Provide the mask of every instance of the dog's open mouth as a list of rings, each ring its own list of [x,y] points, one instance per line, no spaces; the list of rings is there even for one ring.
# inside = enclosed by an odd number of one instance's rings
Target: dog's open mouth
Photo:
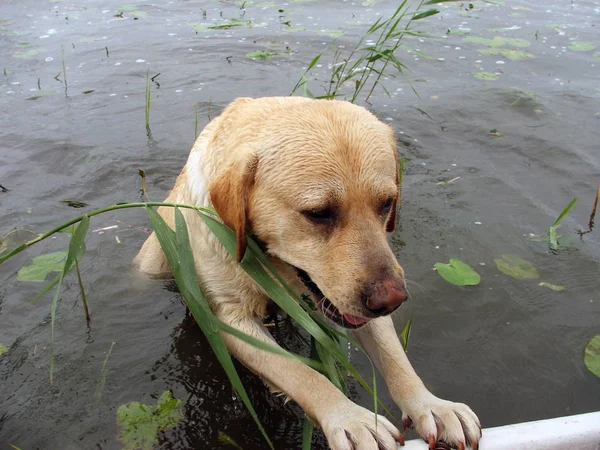
[[[345,328],[354,329],[358,328],[367,323],[371,319],[347,314],[342,314],[336,306],[328,299],[324,295],[317,285],[309,276],[306,272],[300,269],[296,268],[299,277],[302,282],[310,291],[313,295],[312,297],[317,307],[325,317]]]

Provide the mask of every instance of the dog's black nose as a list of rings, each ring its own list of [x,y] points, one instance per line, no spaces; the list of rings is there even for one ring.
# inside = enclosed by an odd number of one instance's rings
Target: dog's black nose
[[[404,302],[408,299],[408,294],[403,284],[396,280],[391,279],[378,282],[373,282],[366,290],[364,299],[365,306],[368,311],[377,316],[387,315],[392,312]]]

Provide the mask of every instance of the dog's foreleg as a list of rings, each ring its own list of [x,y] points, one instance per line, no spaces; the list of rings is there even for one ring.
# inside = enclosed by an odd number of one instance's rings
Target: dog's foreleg
[[[482,431],[478,418],[467,405],[441,400],[429,392],[411,365],[403,349],[390,316],[385,316],[371,321],[354,332],[366,352],[385,378],[390,394],[403,412],[403,426],[413,426],[429,443],[431,449],[435,449],[435,443],[438,439],[463,450],[467,444],[477,450]]]
[[[354,448],[377,448],[377,441],[381,449],[392,450],[396,448],[396,442],[402,441],[402,437],[398,429],[382,416],[375,417],[373,413],[353,403],[324,376],[301,362],[285,356],[259,349],[223,331],[222,336],[230,352],[247,367],[277,389],[283,392],[300,405],[311,419],[321,426],[328,440],[330,447],[335,450],[350,450]],[[238,314],[233,319],[231,314],[216,312],[220,319],[229,325],[253,337],[271,345],[277,345],[259,319],[254,317],[240,318]]]

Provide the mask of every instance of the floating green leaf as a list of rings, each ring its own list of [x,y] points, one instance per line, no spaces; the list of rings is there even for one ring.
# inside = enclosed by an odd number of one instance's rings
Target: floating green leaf
[[[463,37],[463,41],[468,42],[485,45],[492,47],[503,47],[507,45],[514,47],[521,48],[529,47],[531,44],[530,42],[524,39],[516,38],[507,38],[499,36],[492,37],[492,39],[474,36],[468,36],[464,38]]]
[[[447,34],[452,35],[466,35],[470,33],[471,31],[471,29],[467,28],[458,28],[454,29],[449,29],[447,30]]]
[[[591,339],[585,348],[584,359],[585,364],[592,373],[598,377],[600,377],[600,335],[597,335]]]
[[[22,59],[27,59],[32,58],[39,54],[41,50],[33,48],[31,48],[27,50],[15,51],[11,53],[13,57],[19,58]]]
[[[124,450],[151,450],[158,441],[157,436],[157,432],[174,426],[182,419],[182,414],[179,409],[182,400],[174,399],[170,391],[164,391],[158,401],[156,406],[152,406],[136,402],[131,402],[118,408],[117,415],[117,423],[120,428],[119,440],[124,443]]]
[[[593,55],[595,58],[600,59],[600,52],[595,52]]]
[[[475,36],[468,36],[462,39],[464,40],[462,41],[467,42],[491,46],[493,46],[493,41],[492,39]]]
[[[540,277],[538,270],[529,262],[513,254],[506,254],[494,260],[498,269],[505,274],[519,280],[526,279],[535,279]]]
[[[570,42],[568,46],[569,50],[577,52],[586,52],[593,51],[596,47],[594,43],[586,41],[572,41],[574,42]]]
[[[41,255],[32,259],[33,264],[21,268],[17,274],[17,280],[24,281],[43,282],[49,273],[54,272],[62,272],[67,254],[66,250],[57,252]]]
[[[478,49],[478,52],[483,55],[497,55],[499,54],[510,60],[517,61],[534,58],[535,56],[531,53],[520,50],[509,49],[493,47]]]
[[[451,258],[448,264],[440,263],[436,263],[435,267],[442,278],[454,285],[460,286],[477,285],[480,283],[481,279],[480,275],[472,269],[472,267],[458,259]]]
[[[539,286],[546,287],[555,291],[560,292],[565,290],[565,287],[563,286],[553,284],[546,282],[541,282],[540,281]]]
[[[0,344],[0,356],[7,352],[8,352],[9,348],[6,346],[2,344]]]
[[[267,60],[271,58],[272,57],[277,55],[277,53],[273,51],[255,51],[247,54],[246,56],[254,60]]]
[[[499,75],[491,72],[475,72],[477,73],[473,73],[473,78],[474,77],[481,80],[488,81],[495,81],[499,79]]]

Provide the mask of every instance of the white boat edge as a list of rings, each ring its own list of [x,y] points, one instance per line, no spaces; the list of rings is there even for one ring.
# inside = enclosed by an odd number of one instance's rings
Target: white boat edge
[[[483,450],[600,450],[600,411],[590,413],[515,424],[498,427],[484,429],[479,449]],[[412,440],[406,442],[406,446],[397,448],[405,450],[427,450],[429,446],[422,440]]]

